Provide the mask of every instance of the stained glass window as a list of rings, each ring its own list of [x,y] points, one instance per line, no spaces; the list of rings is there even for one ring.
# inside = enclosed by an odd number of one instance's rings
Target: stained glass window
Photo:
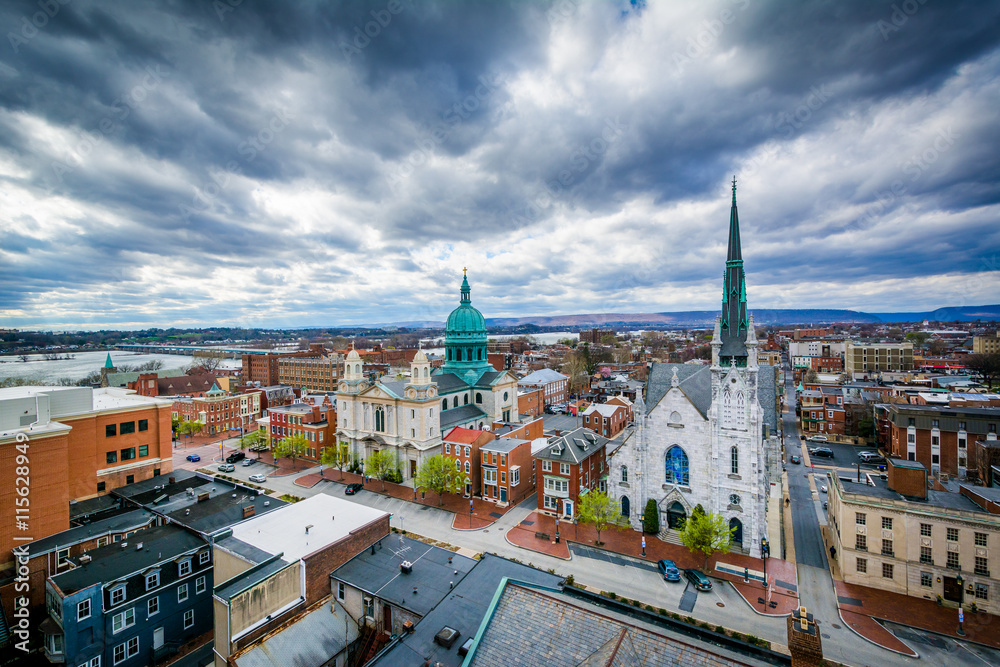
[[[675,445],[669,448],[665,457],[665,482],[687,486],[689,485],[689,463],[687,455],[680,447]]]

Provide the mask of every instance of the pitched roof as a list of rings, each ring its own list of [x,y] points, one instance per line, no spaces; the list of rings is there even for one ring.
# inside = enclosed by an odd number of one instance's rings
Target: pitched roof
[[[210,391],[216,382],[216,377],[211,374],[200,374],[166,378],[157,378],[157,386],[159,395],[164,396],[170,396]]]
[[[481,419],[488,419],[488,415],[474,404],[470,404],[446,410],[442,410],[440,414],[440,423],[442,431],[450,428],[456,426]]]
[[[535,456],[544,459],[572,463],[579,463],[595,452],[605,447],[610,440],[599,435],[589,429],[581,427],[562,435],[551,438],[547,446],[539,451]]]
[[[466,381],[456,374],[449,372],[439,372],[432,375],[432,380],[438,385],[438,391],[441,395],[452,392],[468,389],[469,385]]]
[[[461,427],[455,427],[443,437],[443,441],[452,443],[471,444],[477,441],[485,435],[489,435],[492,440],[493,435],[491,432]]]
[[[703,417],[706,417],[711,404],[711,373],[710,366],[706,365],[659,363],[653,363],[648,376],[646,388],[646,407],[648,412],[652,411],[670,388],[674,369],[677,371],[679,387]]]
[[[531,373],[520,380],[521,383],[530,384],[543,384],[561,380],[568,380],[568,376],[551,369],[541,369]]]
[[[604,417],[610,417],[619,411],[626,410],[625,406],[610,404],[591,404],[583,413],[583,415],[590,415],[588,414],[598,413]]]

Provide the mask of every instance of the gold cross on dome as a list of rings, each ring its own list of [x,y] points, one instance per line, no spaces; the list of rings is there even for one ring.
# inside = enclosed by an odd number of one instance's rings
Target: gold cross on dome
[[[463,267],[463,275],[466,276],[467,276],[467,267]]]

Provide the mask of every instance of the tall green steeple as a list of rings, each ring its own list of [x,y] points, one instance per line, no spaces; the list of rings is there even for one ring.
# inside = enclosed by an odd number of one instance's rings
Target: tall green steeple
[[[440,372],[453,372],[473,383],[487,371],[494,370],[487,359],[487,331],[483,314],[471,305],[471,289],[466,275],[464,275],[460,291],[460,304],[448,317],[445,335],[446,358]]]
[[[746,341],[748,328],[747,305],[745,278],[741,247],[738,213],[736,199],[736,180],[734,175],[732,186],[732,199],[726,267],[724,277],[724,289],[722,303],[721,328],[722,347],[720,351],[720,361],[727,366],[731,361],[737,365],[745,365],[747,356]]]
[[[104,368],[108,369],[112,369],[115,368],[111,358],[110,353],[108,353],[104,367]]]

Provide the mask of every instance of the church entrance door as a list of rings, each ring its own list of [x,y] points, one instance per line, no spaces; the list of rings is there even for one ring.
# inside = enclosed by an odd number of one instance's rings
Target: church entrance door
[[[668,527],[672,529],[678,530],[682,529],[686,519],[686,512],[681,504],[675,501],[670,506],[667,513]]]
[[[736,545],[740,546],[742,549],[743,541],[743,533],[742,535],[743,527],[741,521],[736,518],[730,520],[729,524],[731,531],[731,542]]]

